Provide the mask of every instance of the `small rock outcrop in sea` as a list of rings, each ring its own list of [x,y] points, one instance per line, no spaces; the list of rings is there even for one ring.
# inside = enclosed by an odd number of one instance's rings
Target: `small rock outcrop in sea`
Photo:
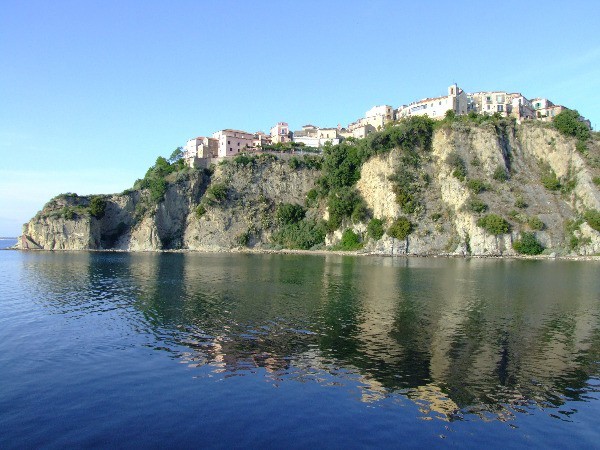
[[[517,125],[508,121],[477,123],[456,121],[422,131],[390,127],[365,139],[325,148],[323,156],[298,156],[282,158],[270,154],[237,156],[208,169],[179,168],[163,175],[143,180],[130,190],[115,195],[81,196],[65,193],[51,200],[24,226],[18,248],[54,250],[109,249],[140,251],[175,249],[218,251],[241,247],[264,249],[297,248],[352,248],[383,255],[433,255],[442,254],[496,256],[535,253],[562,255],[587,255],[600,253],[600,190],[600,141],[594,132],[583,151],[574,138],[564,136],[549,125],[531,122]],[[412,141],[412,133],[423,133],[420,140]]]

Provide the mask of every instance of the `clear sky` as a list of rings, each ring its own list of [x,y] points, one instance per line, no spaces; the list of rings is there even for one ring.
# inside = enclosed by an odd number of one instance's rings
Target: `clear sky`
[[[542,97],[575,109],[591,120],[595,130],[600,124],[600,1],[374,1],[179,1],[137,0],[37,1],[3,0],[0,17],[0,236],[20,235],[21,226],[53,196],[66,191],[82,194],[121,192],[140,178],[159,155],[167,156],[189,138],[227,128],[268,131],[277,121],[287,121],[294,130],[308,122],[320,126],[347,125],[377,103],[396,106],[429,96],[445,95],[447,86],[455,81],[467,92],[490,90],[519,91],[529,98]]]

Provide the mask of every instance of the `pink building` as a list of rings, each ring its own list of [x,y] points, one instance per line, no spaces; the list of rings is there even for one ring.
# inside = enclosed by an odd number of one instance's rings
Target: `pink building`
[[[213,138],[218,141],[218,157],[232,156],[245,151],[253,146],[254,135],[245,131],[229,129],[224,129],[213,134]]]
[[[283,143],[291,141],[288,123],[284,122],[279,122],[270,130],[271,138],[273,143]]]

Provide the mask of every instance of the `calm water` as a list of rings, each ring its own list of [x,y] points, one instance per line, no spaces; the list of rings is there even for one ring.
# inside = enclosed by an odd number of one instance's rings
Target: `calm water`
[[[295,448],[430,447],[597,447],[600,443],[600,263],[588,262],[362,258],[333,256],[63,253],[1,251],[0,256],[0,448],[47,447],[250,447]]]

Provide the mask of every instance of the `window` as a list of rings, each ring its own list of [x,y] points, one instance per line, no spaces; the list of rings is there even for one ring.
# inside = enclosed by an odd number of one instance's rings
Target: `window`
[[[240,145],[239,141],[237,144],[238,148]]]
[[[504,101],[504,95],[497,95],[496,98],[496,102],[499,103],[503,103]]]
[[[230,143],[229,139],[227,142],[228,146]]]
[[[503,105],[498,105],[498,112],[503,112]]]
[[[491,103],[492,99],[491,101],[491,96],[487,96],[486,98],[486,102]]]

